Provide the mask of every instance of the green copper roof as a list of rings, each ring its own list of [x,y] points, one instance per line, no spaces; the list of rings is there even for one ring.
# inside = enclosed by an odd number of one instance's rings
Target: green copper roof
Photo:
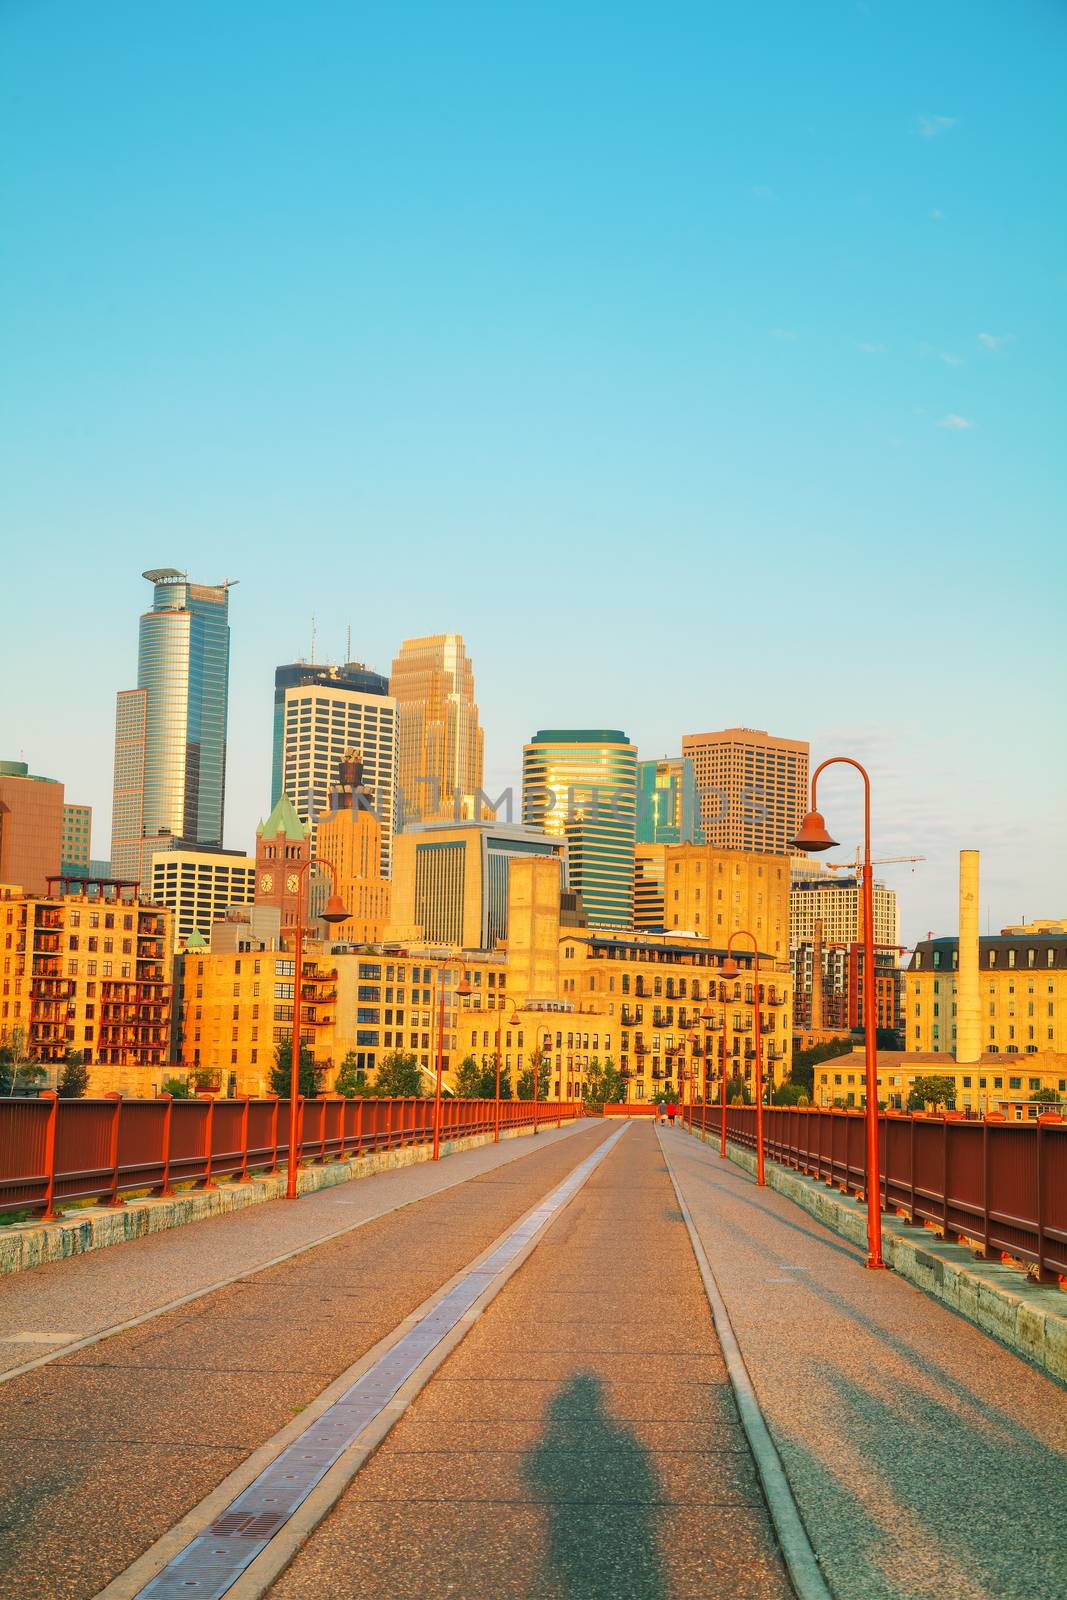
[[[186,950],[196,950],[208,948],[208,942],[198,930],[194,929],[189,935],[186,941]]]
[[[302,842],[306,836],[306,831],[299,819],[288,797],[283,794],[278,800],[266,821],[259,824],[256,831],[259,837],[273,838],[282,832],[289,841]]]
[[[615,729],[550,729],[538,731],[531,742],[535,744],[547,743],[570,744],[586,743],[601,744],[629,744],[629,740],[623,731]]]

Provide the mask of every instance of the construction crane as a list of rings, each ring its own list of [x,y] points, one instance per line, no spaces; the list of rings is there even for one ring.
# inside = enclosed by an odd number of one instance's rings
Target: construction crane
[[[829,871],[846,870],[854,871],[858,878],[862,870],[862,864],[861,852],[857,846],[855,861],[835,863],[828,862],[824,864]],[[881,865],[907,863],[916,863],[928,859],[922,855],[905,855],[888,858],[882,858],[872,861],[872,867]]]

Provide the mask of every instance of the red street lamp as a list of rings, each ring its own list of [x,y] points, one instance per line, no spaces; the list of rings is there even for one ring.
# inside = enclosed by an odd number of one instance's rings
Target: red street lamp
[[[432,1160],[440,1160],[440,1136],[445,1005],[445,975],[449,966],[454,963],[461,968],[461,978],[457,988],[457,996],[469,996],[472,991],[467,975],[466,963],[458,955],[444,958],[441,964],[439,980],[440,995],[439,1008],[434,1113]]]
[[[321,862],[316,856],[310,856],[301,865],[297,874],[297,925],[295,929],[294,994],[294,1012],[292,1042],[289,1133],[286,1199],[297,1199],[299,1099],[299,1075],[301,1040],[301,1020],[303,969],[303,941],[306,930],[301,920],[300,913],[302,879],[313,865],[324,866],[328,869],[333,890],[321,915],[330,926],[346,921],[350,914],[336,893],[336,872],[330,861]]]
[[[871,857],[871,789],[869,776],[865,768],[853,758],[837,756],[822,762],[812,775],[811,808],[792,844],[804,852],[816,852],[830,848],[836,843],[827,831],[823,817],[816,809],[817,781],[824,769],[833,764],[848,764],[861,774],[864,784],[864,847],[863,870],[865,1081],[866,1085],[866,1182],[868,1217],[868,1254],[866,1265],[869,1269],[884,1269],[881,1249],[881,1229],[875,980],[874,976],[875,946]]]
[[[500,1143],[500,1120],[501,1100],[500,1093],[501,1071],[501,1033],[503,1014],[506,1004],[506,997],[502,995],[499,998],[496,1035],[495,1076],[495,1122],[494,1143]],[[509,1021],[509,1026],[513,1028],[518,1026],[518,1014],[514,1011]]]
[[[762,1061],[759,968],[759,953],[756,938],[749,930],[736,930],[728,937],[727,954],[721,970],[724,978],[731,979],[737,978],[740,969],[731,952],[734,938],[745,937],[751,939],[753,948],[753,988],[755,1043],[755,1075],[757,1142],[757,1186],[765,1186],[764,1153]]]

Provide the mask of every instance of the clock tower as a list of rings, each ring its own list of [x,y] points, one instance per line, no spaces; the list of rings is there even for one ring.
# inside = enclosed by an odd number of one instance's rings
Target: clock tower
[[[309,832],[300,821],[288,797],[282,795],[267,820],[259,824],[256,831],[256,864],[255,905],[276,907],[279,911],[282,944],[290,941],[301,920],[307,926],[311,871],[301,871],[311,854]]]

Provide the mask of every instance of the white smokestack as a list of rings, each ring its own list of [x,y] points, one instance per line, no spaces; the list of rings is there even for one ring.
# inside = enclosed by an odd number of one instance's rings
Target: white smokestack
[[[963,849],[960,854],[959,923],[958,970],[957,976],[956,1061],[962,1064],[977,1063],[980,1055],[979,930],[979,851]]]

